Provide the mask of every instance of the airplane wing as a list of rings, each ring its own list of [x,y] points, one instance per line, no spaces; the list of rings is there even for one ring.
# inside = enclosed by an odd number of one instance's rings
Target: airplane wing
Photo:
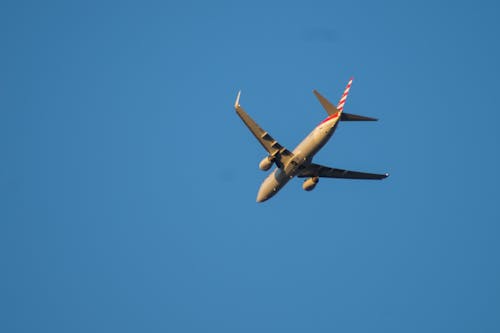
[[[239,102],[241,91],[238,94],[234,107],[237,113],[244,123],[264,148],[268,152],[270,156],[275,158],[276,164],[280,167],[287,164],[290,159],[294,156],[293,153],[278,143],[268,132],[263,130],[244,110],[240,105]]]
[[[328,167],[317,164],[312,163],[304,169],[298,176],[302,178],[307,177],[316,177],[333,178],[356,179],[373,179],[380,180],[385,178],[389,176],[389,173],[382,174],[378,174],[359,172],[333,168]]]

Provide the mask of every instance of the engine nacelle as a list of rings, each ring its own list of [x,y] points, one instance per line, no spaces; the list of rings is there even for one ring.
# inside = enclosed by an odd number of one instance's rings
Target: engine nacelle
[[[302,187],[305,191],[309,191],[313,190],[319,181],[319,177],[312,177],[307,179],[303,182]]]
[[[266,156],[259,164],[259,168],[264,171],[266,171],[270,169],[274,160],[274,159],[269,156]]]

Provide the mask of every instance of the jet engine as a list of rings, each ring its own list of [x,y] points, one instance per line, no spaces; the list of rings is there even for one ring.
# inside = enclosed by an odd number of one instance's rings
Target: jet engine
[[[307,179],[303,182],[302,187],[305,191],[309,191],[313,190],[319,181],[319,177],[315,176],[317,177],[312,177]]]
[[[264,171],[266,171],[270,169],[274,160],[274,159],[269,156],[266,156],[259,164],[259,168]]]

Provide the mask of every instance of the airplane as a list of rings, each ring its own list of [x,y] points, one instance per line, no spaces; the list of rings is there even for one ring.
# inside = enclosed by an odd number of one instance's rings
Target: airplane
[[[264,171],[268,171],[274,163],[276,167],[270,175],[262,182],[257,195],[256,202],[263,202],[276,195],[293,177],[306,178],[301,186],[306,192],[314,189],[321,178],[367,179],[378,180],[387,178],[389,174],[376,174],[332,168],[318,164],[312,162],[314,155],[330,140],[340,121],[375,121],[379,119],[342,112],[354,78],[351,78],[337,106],[330,102],[317,91],[313,89],[313,92],[329,116],[320,122],[300,144],[292,151],[279,144],[269,133],[261,128],[245,111],[239,103],[241,92],[239,90],[234,106],[237,114],[267,152],[268,156],[264,157],[259,164],[259,168]]]

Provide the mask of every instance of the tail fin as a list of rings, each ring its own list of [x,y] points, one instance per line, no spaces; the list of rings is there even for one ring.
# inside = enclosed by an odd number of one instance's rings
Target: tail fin
[[[376,120],[378,119],[369,117],[352,114],[342,112],[348,95],[352,84],[353,78],[351,77],[350,81],[349,81],[337,107],[337,109],[343,113],[341,115],[341,121],[378,121]]]
[[[337,109],[342,112],[345,103],[349,92],[352,84],[353,78],[351,77],[350,81],[349,81],[343,94],[337,106]]]
[[[345,103],[352,84],[353,78],[351,78],[347,85],[347,86],[341,98],[337,107],[336,107],[331,103],[324,97],[315,90],[313,91],[316,96],[328,114],[331,115],[341,111],[340,121],[377,121],[378,119],[370,117],[363,116],[342,112]]]

